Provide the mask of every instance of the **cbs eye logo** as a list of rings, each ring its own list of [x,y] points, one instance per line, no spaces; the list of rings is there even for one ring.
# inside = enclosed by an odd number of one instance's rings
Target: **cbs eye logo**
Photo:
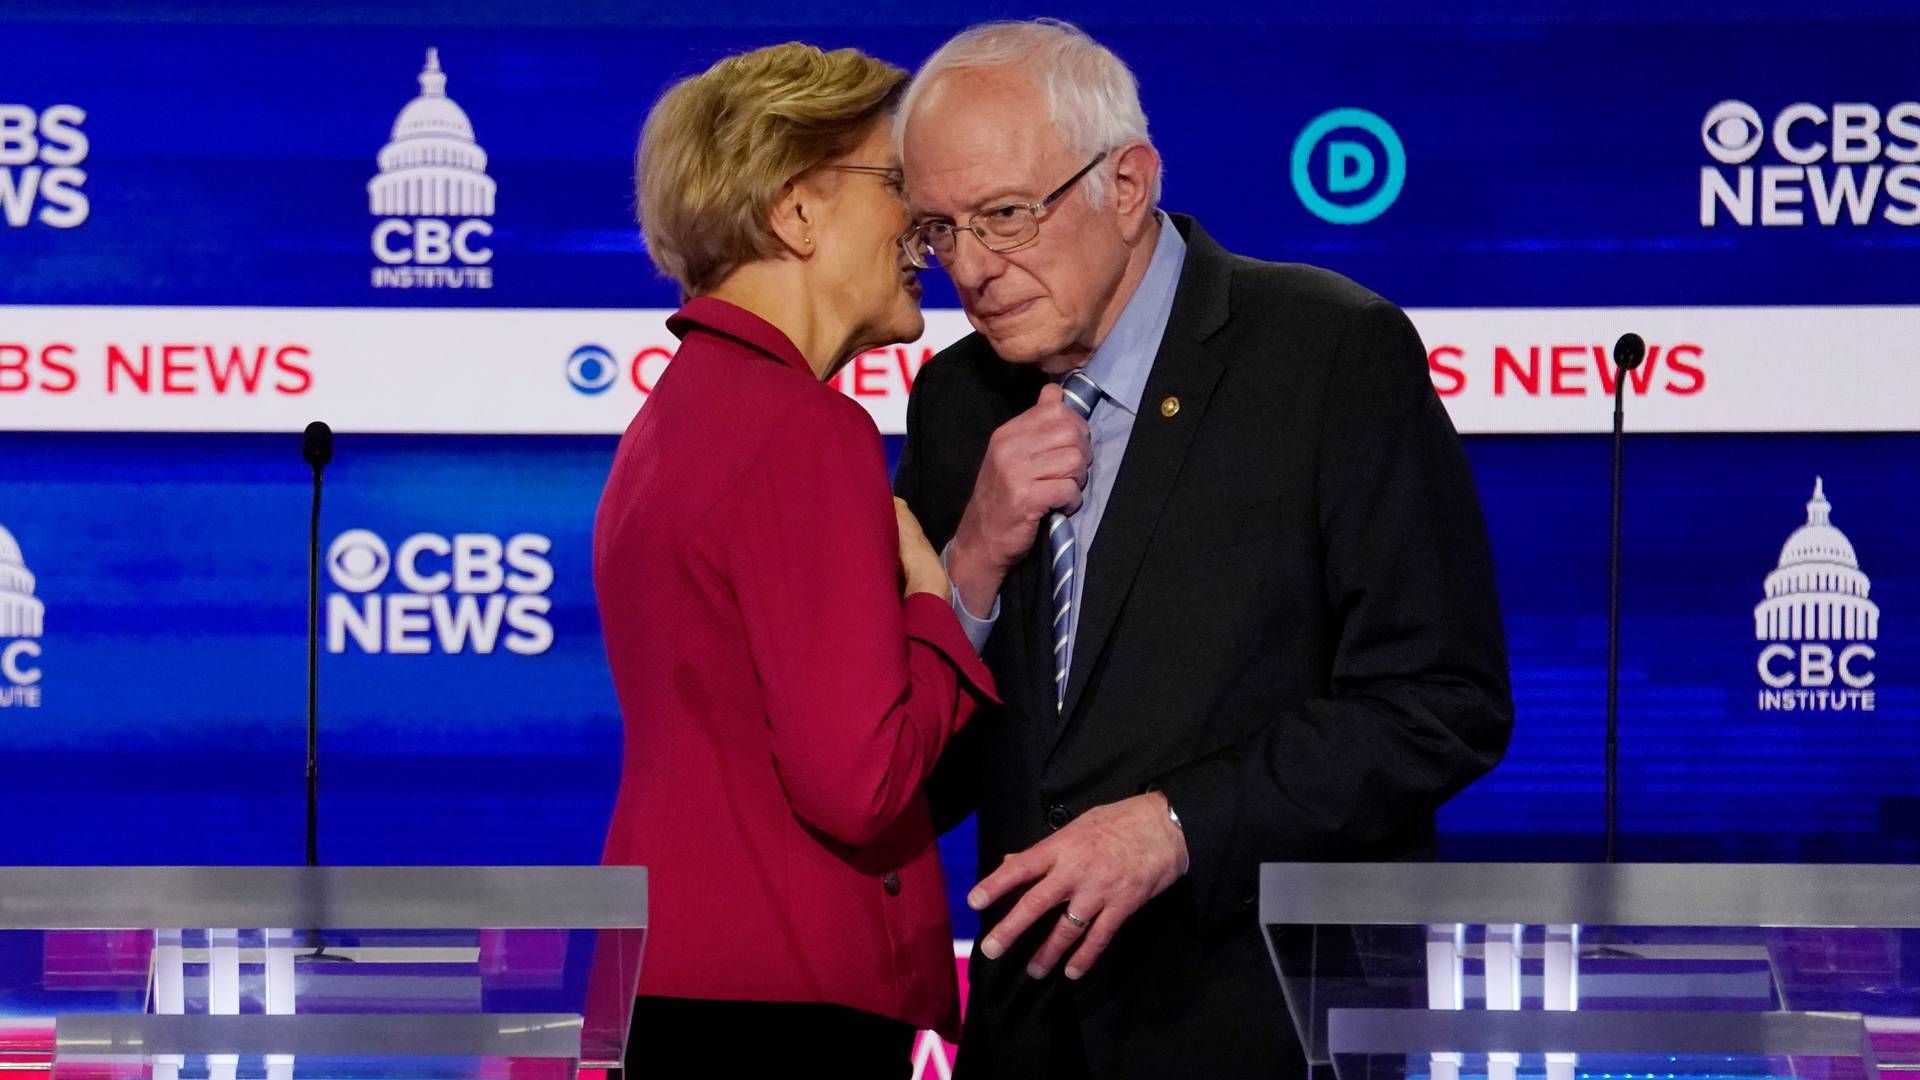
[[[1702,142],[1709,155],[1722,164],[1735,165],[1748,161],[1759,151],[1765,129],[1761,117],[1753,107],[1741,101],[1729,100],[1716,105],[1707,113],[1702,126]]]
[[[391,565],[391,557],[388,547],[378,535],[363,529],[354,529],[339,534],[329,548],[327,558],[329,573],[336,585],[349,592],[365,593],[384,583]]]
[[[577,348],[568,359],[566,373],[569,384],[577,391],[584,395],[593,396],[601,394],[611,387],[619,377],[619,366],[610,351],[601,346],[588,344]]]
[[[1376,114],[1360,108],[1346,107],[1330,110],[1313,119],[1295,140],[1290,163],[1291,183],[1304,206],[1323,221],[1338,225],[1360,225],[1378,218],[1396,201],[1404,187],[1407,163],[1404,146],[1392,126]]]

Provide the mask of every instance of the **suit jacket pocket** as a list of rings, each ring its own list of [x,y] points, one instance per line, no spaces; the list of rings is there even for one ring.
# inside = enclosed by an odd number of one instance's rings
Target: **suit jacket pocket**
[[[1152,561],[1164,565],[1181,564],[1269,536],[1280,529],[1280,499],[1276,497],[1217,511],[1162,521],[1162,531],[1154,540]]]

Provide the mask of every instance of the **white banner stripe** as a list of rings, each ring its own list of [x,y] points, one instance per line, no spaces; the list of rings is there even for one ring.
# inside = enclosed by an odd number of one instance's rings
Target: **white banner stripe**
[[[609,434],[624,430],[676,348],[663,309],[391,309],[0,306],[0,427],[16,430],[137,431],[296,431],[318,417],[344,432]],[[1603,433],[1610,428],[1613,341],[1629,329],[1646,338],[1649,358],[1629,379],[1629,429],[1678,432],[1920,431],[1920,307],[1717,308],[1423,309],[1408,311],[1428,348],[1430,374],[1458,429],[1470,433]],[[866,407],[884,433],[901,433],[910,382],[928,357],[970,331],[958,310],[932,310],[921,341],[862,353],[835,377],[835,386]]]

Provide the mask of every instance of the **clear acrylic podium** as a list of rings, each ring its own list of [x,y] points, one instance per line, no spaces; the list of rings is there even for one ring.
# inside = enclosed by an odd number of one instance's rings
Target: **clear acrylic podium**
[[[634,867],[121,867],[112,868],[0,868],[0,1070],[52,1072],[59,1080],[292,1080],[309,1077],[567,1080],[581,1067],[618,1066],[624,1053],[646,928],[646,870]]]
[[[1920,866],[1470,864],[1270,864],[1262,867],[1259,911],[1290,1015],[1316,1078],[1347,1080],[1574,1080],[1722,1080],[1803,1077],[1813,1080],[1876,1080],[1920,1073]]]

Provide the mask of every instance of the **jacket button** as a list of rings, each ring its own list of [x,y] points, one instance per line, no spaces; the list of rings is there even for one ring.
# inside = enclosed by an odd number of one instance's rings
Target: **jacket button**
[[[901,878],[897,872],[887,872],[882,879],[882,887],[889,896],[899,896],[902,887]]]
[[[1046,822],[1049,830],[1056,831],[1064,827],[1071,819],[1070,813],[1064,806],[1055,804],[1049,808],[1046,815]]]

